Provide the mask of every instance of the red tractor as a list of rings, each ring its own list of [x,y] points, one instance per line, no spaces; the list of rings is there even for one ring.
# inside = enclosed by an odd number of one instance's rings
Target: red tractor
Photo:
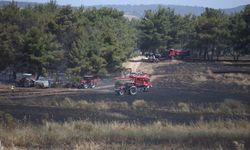
[[[174,49],[170,49],[168,52],[168,56],[173,59],[174,58],[184,59],[186,57],[190,55],[190,51],[188,50],[184,50]]]
[[[88,88],[95,88],[99,79],[97,77],[90,75],[88,76],[84,76],[82,80],[80,81],[80,85],[77,87],[81,89],[83,88],[85,89]]]
[[[132,95],[136,95],[138,91],[142,91],[145,92],[149,90],[152,86],[152,85],[150,81],[149,75],[145,74],[132,74],[124,78],[116,78],[115,85],[115,92],[119,95],[124,95],[126,93]]]

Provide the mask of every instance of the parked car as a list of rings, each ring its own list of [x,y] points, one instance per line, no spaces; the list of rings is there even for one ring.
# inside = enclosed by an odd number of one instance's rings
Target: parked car
[[[15,82],[15,85],[18,87],[33,87],[34,85],[35,80],[32,74],[27,73],[19,74],[21,73],[17,74],[17,78]]]
[[[147,59],[144,60],[147,62],[151,62],[155,63],[159,62],[159,61],[161,57],[162,56],[158,53],[154,53],[150,52],[151,53],[148,52],[146,53],[145,54],[145,55]]]
[[[42,76],[41,76],[38,78],[39,79],[34,82],[34,86],[41,88],[49,88],[50,86],[50,84],[49,79],[46,78]]]

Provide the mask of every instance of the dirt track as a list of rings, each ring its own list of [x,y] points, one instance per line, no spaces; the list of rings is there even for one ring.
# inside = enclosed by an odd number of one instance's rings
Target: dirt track
[[[151,71],[152,75],[154,87],[148,92],[139,93],[135,96],[126,95],[124,96],[116,96],[113,90],[113,83],[112,79],[105,79],[99,87],[95,89],[86,89],[81,90],[75,89],[30,89],[25,92],[20,91],[13,94],[6,92],[0,92],[1,99],[8,98],[11,103],[0,102],[0,110],[6,112],[13,114],[16,118],[23,119],[25,115],[33,121],[47,113],[52,118],[55,120],[61,121],[69,119],[84,119],[108,121],[114,120],[119,121],[130,121],[149,122],[157,120],[168,120],[174,122],[191,122],[199,120],[201,116],[207,120],[232,118],[232,116],[219,116],[208,114],[192,114],[174,113],[156,110],[148,110],[144,111],[136,110],[118,110],[96,111],[66,108],[48,107],[38,106],[46,99],[48,100],[52,99],[60,101],[67,97],[74,99],[75,101],[82,100],[86,100],[90,102],[107,101],[116,101],[121,102],[125,101],[130,104],[135,100],[142,99],[150,104],[154,104],[156,106],[166,107],[175,103],[182,102],[194,104],[205,103],[217,103],[222,102],[227,99],[232,99],[243,102],[244,104],[249,105],[250,96],[249,87],[248,85],[239,85],[238,82],[230,82],[226,83],[217,80],[208,75],[207,70],[216,69],[220,69],[224,67],[224,65],[211,63],[210,64],[202,63],[194,63],[172,62],[167,61],[156,64],[141,63],[140,69],[145,69],[142,71]],[[117,113],[125,116],[125,118],[113,117],[112,113]],[[233,116],[239,119],[243,117],[240,116]],[[31,105],[22,105],[28,103]],[[248,67],[243,69],[249,69]]]

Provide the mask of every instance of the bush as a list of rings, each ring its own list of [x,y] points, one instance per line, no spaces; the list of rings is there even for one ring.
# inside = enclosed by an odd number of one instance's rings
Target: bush
[[[11,129],[15,127],[16,125],[16,120],[15,119],[11,114],[0,111],[0,124],[1,126],[5,126],[6,128],[10,128]]]
[[[220,104],[219,109],[220,112],[226,114],[239,114],[237,115],[245,114],[246,112],[246,108],[244,104],[243,104],[239,101],[231,99],[227,99],[222,103]]]
[[[132,107],[135,109],[140,109],[147,108],[148,107],[148,103],[146,101],[142,100],[136,100],[132,103]]]
[[[50,118],[48,113],[44,113],[40,116],[42,117],[40,118],[42,123],[45,123],[50,120],[48,119]]]
[[[111,108],[114,109],[129,109],[129,106],[127,102],[111,102],[110,105]]]
[[[179,103],[178,104],[178,110],[182,112],[190,112],[190,108],[188,104],[186,103],[181,102]]]
[[[76,106],[77,108],[86,109],[91,109],[92,107],[92,105],[85,100],[80,100],[82,101],[78,101]]]
[[[59,106],[59,103],[55,100],[54,99],[50,101],[50,106],[55,106],[55,107]]]
[[[70,107],[68,108],[73,107],[74,107],[74,101],[71,101],[73,100],[67,97],[62,101],[60,102],[60,106],[63,107]]]
[[[74,129],[78,130],[82,130],[88,132],[92,131],[94,128],[94,127],[93,123],[89,122],[74,122]]]

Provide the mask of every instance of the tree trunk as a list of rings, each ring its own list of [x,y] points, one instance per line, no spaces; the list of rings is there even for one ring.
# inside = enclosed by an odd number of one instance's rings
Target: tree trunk
[[[240,55],[237,55],[236,57],[236,61],[240,61],[239,60]]]
[[[211,59],[210,57],[211,61],[213,61],[215,50],[216,49],[215,46],[212,46],[212,48]]]
[[[203,56],[204,60],[207,60],[207,48],[204,52]]]

